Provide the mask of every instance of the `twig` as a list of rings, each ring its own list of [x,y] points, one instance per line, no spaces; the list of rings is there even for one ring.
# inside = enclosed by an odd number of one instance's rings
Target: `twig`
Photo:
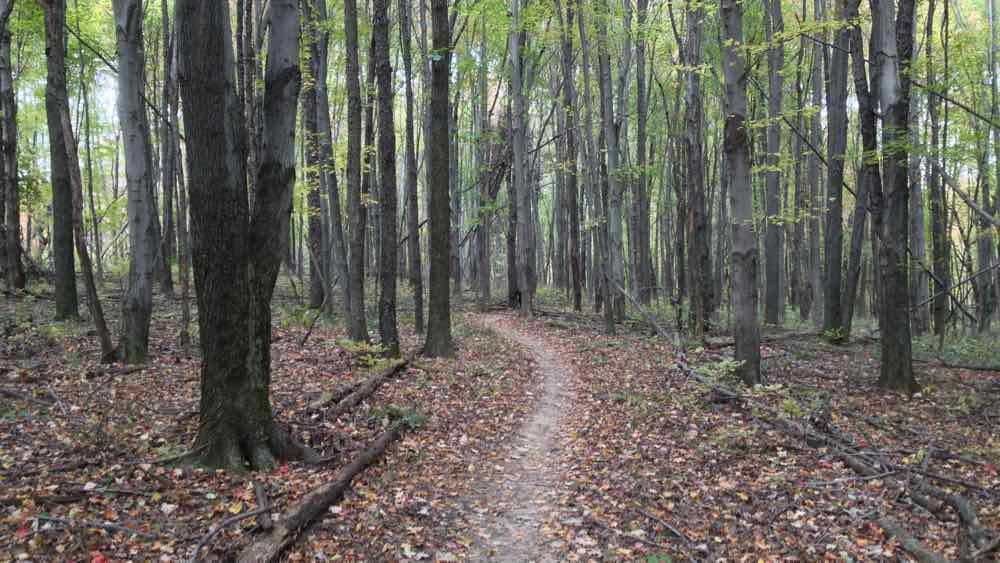
[[[872,475],[863,475],[853,476],[835,479],[828,481],[820,481],[808,482],[803,485],[803,487],[812,488],[835,485],[849,482],[875,480],[890,476],[899,472],[895,470],[885,472]]]
[[[61,518],[46,516],[35,516],[35,520],[39,522],[51,522],[64,525],[68,527],[83,528],[95,528],[115,532],[122,532],[135,535],[149,539],[157,539],[158,535],[137,530],[113,523],[109,522],[100,522],[77,520],[66,518]]]
[[[200,539],[191,558],[189,559],[189,563],[197,563],[201,549],[205,547],[210,541],[224,529],[243,520],[269,512],[273,507],[266,505],[252,511],[246,512],[226,519],[217,526],[212,529]]]

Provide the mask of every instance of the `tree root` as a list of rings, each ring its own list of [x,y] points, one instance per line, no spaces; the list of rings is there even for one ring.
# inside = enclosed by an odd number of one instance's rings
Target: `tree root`
[[[342,499],[352,480],[384,454],[388,446],[401,436],[405,425],[403,420],[395,422],[375,440],[376,441],[348,465],[340,470],[333,480],[311,491],[297,504],[289,509],[280,519],[273,523],[273,528],[270,533],[259,537],[243,549],[236,561],[257,563],[277,561],[282,553],[316,520]]]

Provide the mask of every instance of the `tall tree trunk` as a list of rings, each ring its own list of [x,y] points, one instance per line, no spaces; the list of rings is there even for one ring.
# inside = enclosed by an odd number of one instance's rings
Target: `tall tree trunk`
[[[700,73],[692,71],[687,74],[685,107],[688,202],[688,267],[690,279],[690,315],[694,335],[703,335],[708,329],[709,317],[713,300],[710,268],[708,233],[709,226],[705,195],[702,123],[702,98]],[[701,64],[701,39],[704,15],[704,9],[692,3],[687,8],[687,22],[688,36],[685,46],[687,50],[685,65],[694,70]]]
[[[821,226],[820,217],[823,209],[820,176],[820,159],[818,154],[810,153],[807,168],[809,221],[808,227],[810,306],[806,312],[807,317],[812,314],[815,325],[821,328],[824,316],[818,308],[824,304],[821,247]],[[823,48],[817,42],[813,47],[809,81],[811,85],[811,114],[809,126],[810,142],[817,151],[822,148],[822,124],[820,115],[822,106],[822,74]],[[818,24],[821,20],[820,9],[814,9],[814,18]],[[818,8],[821,0],[814,0],[814,7]]]
[[[348,334],[351,339],[358,341],[367,341],[367,331],[364,302],[364,246],[367,211],[362,202],[362,147],[361,143],[362,127],[362,104],[360,80],[357,1],[353,0],[344,0],[346,67],[346,82],[348,101],[348,127],[346,172],[347,182],[347,211],[350,224],[350,237],[349,292],[351,296],[350,311],[348,318]]]
[[[0,121],[0,169],[2,176],[0,187],[0,211],[0,219],[4,224],[3,232],[4,238],[0,239],[0,253],[6,261],[2,265],[6,275],[7,289],[24,289],[26,281],[21,258],[20,216],[20,206],[17,158],[17,102],[13,86],[11,48],[11,34],[9,28],[9,21],[15,0],[0,0],[0,110],[2,114]]]
[[[920,389],[913,374],[912,361],[907,263],[908,231],[909,227],[908,210],[909,185],[907,172],[908,147],[910,71],[913,55],[914,0],[900,0],[897,14],[893,0],[874,0],[873,12],[879,23],[877,62],[881,66],[878,89],[884,118],[883,147],[890,147],[883,159],[884,194],[876,194],[873,207],[882,217],[880,233],[880,267],[882,291],[880,385],[887,388],[910,392]]]
[[[523,24],[521,17],[520,0],[512,0],[512,31],[510,36],[511,84],[513,106],[511,135],[514,152],[513,174],[516,203],[516,248],[517,282],[521,315],[531,317],[532,313],[534,291],[533,282],[535,266],[531,257],[535,238],[534,225],[531,210],[531,199],[526,148],[526,122],[527,112],[523,82],[523,65],[522,46],[526,34],[521,28]]]
[[[566,14],[564,20],[560,0],[555,0],[559,19],[562,44],[561,58],[563,103],[570,110],[566,112],[565,146],[566,180],[565,187],[566,211],[569,216],[569,267],[572,283],[573,306],[575,311],[582,311],[582,278],[580,248],[580,220],[577,155],[578,151],[577,136],[578,114],[573,60],[572,27],[574,19],[574,4],[577,0],[566,0]],[[646,0],[640,0],[642,6],[645,7]]]
[[[89,89],[85,77],[85,64],[86,60],[83,54],[83,45],[79,42],[79,58],[80,96],[82,100],[82,125],[84,132],[84,141],[86,185],[88,204],[90,212],[94,254],[96,259],[96,277],[99,282],[104,279],[102,243],[99,225],[100,221],[96,209],[93,180],[93,169],[90,100]],[[74,0],[74,4],[77,9],[77,18],[76,25],[78,34],[80,30],[78,2]]]
[[[448,117],[449,113],[449,87],[451,52],[451,32],[449,22],[447,0],[431,0],[431,14],[433,33],[433,52],[438,56],[432,57],[432,73],[430,106],[431,134],[427,141],[430,158],[432,181],[429,186],[431,202],[429,211],[430,225],[430,288],[427,335],[423,354],[433,357],[450,357],[455,353],[451,332],[449,274],[450,243],[449,239],[450,221],[450,210],[448,192],[450,174]]]
[[[944,335],[949,315],[949,307],[947,291],[950,286],[951,256],[950,242],[947,232],[947,201],[939,170],[933,163],[939,161],[941,149],[939,114],[941,104],[940,97],[929,94],[927,101],[931,132],[930,149],[931,158],[927,159],[928,171],[928,185],[931,221],[931,230],[934,282],[933,290],[935,297],[931,305],[934,335]],[[927,65],[927,84],[936,84],[933,52],[934,36],[933,29],[936,0],[929,0],[927,15],[925,42]]]
[[[70,319],[79,317],[78,299],[76,287],[72,214],[73,205],[69,166],[61,117],[61,108],[68,105],[66,83],[65,52],[65,32],[66,0],[43,0],[47,67],[45,102],[49,139],[52,194],[52,250],[55,269],[56,319]]]
[[[414,321],[416,333],[422,333],[424,329],[422,262],[420,251],[418,177],[414,136],[414,103],[411,34],[411,19],[412,9],[411,0],[399,0],[400,40],[402,47],[405,76],[406,116],[405,150],[406,211],[407,229],[407,254],[409,258],[409,281],[414,301],[415,316]]]
[[[374,52],[378,87],[379,143],[378,150],[380,165],[380,175],[381,239],[379,265],[380,288],[379,303],[379,328],[381,343],[387,356],[396,358],[400,354],[396,315],[397,247],[397,204],[395,130],[393,111],[393,88],[389,49],[389,0],[375,0],[373,30],[375,46]]]
[[[162,236],[159,251],[164,266],[161,278],[161,288],[165,295],[173,296],[174,292],[172,270],[172,263],[176,254],[176,230],[174,220],[174,153],[170,142],[165,140],[169,138],[172,125],[169,119],[169,108],[170,100],[173,96],[173,35],[170,30],[170,21],[167,4],[167,0],[161,0],[161,12],[163,43],[163,75],[162,96],[160,102],[160,168],[162,181],[163,205]]]
[[[918,264],[926,264],[926,240],[924,192],[920,164],[921,156],[917,150],[910,154],[908,169],[911,189],[910,200],[910,247],[914,262]],[[910,270],[910,299],[914,334],[920,336],[929,330],[929,309],[925,303],[929,295],[928,276],[921,265]],[[911,127],[909,139],[913,147],[919,146],[921,138],[919,127]],[[911,96],[911,116],[919,115],[917,108],[918,98]]]
[[[847,0],[846,15],[850,21],[855,22],[850,29],[850,52],[855,91],[858,101],[860,118],[859,125],[861,132],[863,149],[861,171],[855,198],[855,209],[852,228],[847,284],[843,298],[842,308],[845,337],[850,335],[862,266],[864,234],[869,203],[869,194],[881,192],[881,177],[878,165],[877,126],[874,101],[871,96],[866,69],[862,32],[857,21],[859,0]],[[873,81],[878,79],[877,73],[872,75]]]
[[[656,284],[653,268],[650,244],[650,181],[647,143],[648,93],[646,70],[646,49],[648,0],[637,0],[637,8],[638,28],[636,42],[636,108],[637,131],[636,150],[638,173],[633,199],[636,221],[636,239],[634,243],[637,253],[637,269],[636,276],[639,288],[639,298],[642,303],[649,303]]]
[[[746,86],[746,72],[743,53],[737,50],[743,41],[742,24],[742,3],[737,0],[719,0],[723,31],[723,72],[726,94],[726,111],[724,147],[727,164],[726,169],[730,177],[730,198],[732,213],[732,303],[734,318],[735,360],[739,363],[737,374],[745,382],[752,385],[760,381],[759,329],[757,319],[757,249],[753,229],[753,194],[750,179],[750,163],[748,130],[746,120],[747,105]]]
[[[600,7],[602,14],[597,15],[599,79],[601,96],[603,133],[605,138],[608,191],[607,204],[608,260],[607,267],[609,278],[608,295],[610,299],[607,305],[612,307],[612,316],[615,322],[624,321],[624,296],[621,292],[625,290],[622,227],[622,199],[623,191],[620,178],[619,163],[620,154],[617,133],[614,121],[615,117],[611,79],[611,73],[608,31],[608,17],[610,13],[606,0],[601,0]]]
[[[152,294],[159,242],[154,226],[156,209],[153,200],[154,185],[150,133],[144,102],[144,80],[145,76],[142,3],[138,0],[115,0],[113,4],[118,48],[118,113],[124,141],[130,257],[128,286],[123,302],[123,328],[120,344],[121,357],[126,363],[144,363],[148,356],[149,327],[152,310]],[[168,216],[171,210],[165,209]]]
[[[783,95],[784,41],[780,40],[784,31],[781,0],[765,0],[765,28],[770,46],[768,50],[768,70],[769,86],[768,95],[767,164],[765,202],[766,225],[765,232],[765,323],[781,325],[784,315],[782,278],[784,258],[783,222],[780,217],[781,153],[781,118]]]
[[[847,116],[846,111],[848,54],[849,50],[849,29],[845,26],[836,31],[830,67],[830,76],[827,86],[828,141],[827,152],[827,170],[828,174],[826,203],[825,248],[824,331],[835,340],[844,339],[850,335],[843,334],[844,326],[842,306],[843,210],[844,161],[847,143]],[[846,0],[837,0],[837,20],[845,21]]]
[[[280,459],[297,459],[309,453],[275,425],[269,400],[271,319],[270,302],[287,236],[295,171],[294,138],[296,103],[300,86],[299,59],[299,13],[294,0],[272,0],[270,7],[270,36],[265,77],[263,135],[266,140],[257,173],[253,210],[248,205],[244,154],[241,147],[243,108],[236,94],[234,64],[227,3],[177,0],[179,86],[183,96],[194,241],[193,249],[202,354],[200,420],[196,446],[203,464],[235,470],[267,468]]]

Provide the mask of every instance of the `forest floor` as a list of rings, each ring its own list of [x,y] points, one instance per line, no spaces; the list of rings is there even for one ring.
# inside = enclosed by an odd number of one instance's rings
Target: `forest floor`
[[[941,360],[927,356],[916,365],[923,392],[909,398],[877,389],[877,345],[870,338],[835,347],[814,333],[767,329],[763,352],[767,385],[744,391],[748,400],[728,400],[678,368],[678,349],[638,321],[630,321],[614,336],[604,335],[598,318],[549,304],[531,321],[500,311],[457,310],[454,319],[458,356],[448,361],[419,358],[355,409],[339,415],[319,402],[332,391],[379,368],[373,350],[346,344],[339,324],[319,321],[303,345],[312,317],[283,286],[275,302],[272,401],[277,419],[326,457],[324,465],[285,464],[268,471],[238,474],[168,463],[191,446],[198,424],[199,359],[177,347],[178,304],[157,296],[151,362],[139,370],[100,365],[97,342],[87,322],[52,323],[49,290],[40,286],[30,294],[0,300],[0,560],[188,560],[208,533],[223,522],[259,508],[254,485],[267,490],[276,516],[355,458],[396,416],[408,416],[420,422],[356,480],[347,496],[298,540],[286,554],[288,560],[396,561],[731,560],[888,560],[907,555],[874,521],[888,514],[922,542],[950,559],[958,557],[962,526],[951,513],[930,514],[901,493],[916,474],[971,501],[984,528],[1000,531],[1000,440],[996,431],[1000,408],[1000,372],[954,367],[961,356],[996,361],[996,343],[947,345]],[[829,447],[813,446],[781,429],[785,423],[810,424],[818,419],[884,462],[878,475],[856,476]],[[731,386],[731,349],[721,334],[703,342],[685,342],[687,361],[701,377]],[[257,535],[258,518],[247,518],[226,527],[199,552],[200,561],[226,560]],[[404,304],[400,325],[405,353],[420,349]],[[116,295],[109,294],[105,309],[117,315]]]

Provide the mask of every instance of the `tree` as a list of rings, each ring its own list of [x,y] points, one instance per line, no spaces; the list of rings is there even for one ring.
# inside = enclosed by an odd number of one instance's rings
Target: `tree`
[[[768,55],[768,122],[766,142],[767,148],[767,165],[765,199],[766,226],[765,231],[765,267],[766,275],[765,298],[765,322],[772,324],[781,324],[784,315],[783,302],[784,241],[783,237],[784,227],[780,219],[781,147],[781,119],[783,91],[784,42],[780,39],[784,31],[781,0],[765,0],[765,27],[769,44]]]
[[[723,31],[723,72],[726,93],[724,147],[730,181],[730,197],[732,216],[732,251],[733,289],[732,294],[734,317],[735,360],[740,363],[736,372],[744,382],[750,385],[760,382],[759,329],[757,319],[757,249],[753,229],[753,194],[750,181],[750,159],[747,121],[746,70],[744,62],[742,28],[742,3],[738,0],[719,0]]]
[[[270,302],[281,261],[291,208],[291,190],[295,176],[294,141],[296,104],[300,87],[299,56],[299,12],[295,0],[272,0],[269,10],[270,32],[265,75],[262,155],[256,174],[253,212],[249,208],[246,188],[245,159],[239,145],[243,110],[236,94],[233,55],[227,3],[177,0],[179,84],[183,98],[193,233],[193,257],[199,313],[199,336],[202,350],[200,420],[195,449],[205,465],[234,469],[270,467],[276,460],[306,457],[311,453],[275,425],[269,400],[271,323]]]
[[[381,239],[379,263],[380,288],[379,303],[379,329],[381,342],[387,356],[392,357],[399,356],[399,338],[396,322],[397,232],[397,204],[395,130],[393,111],[393,90],[389,48],[388,0],[374,0],[374,22],[373,26],[375,63],[378,87],[379,143],[378,147],[380,176],[380,195]]]
[[[572,281],[573,306],[575,311],[582,311],[582,275],[580,249],[580,220],[577,155],[578,150],[577,137],[578,111],[576,107],[577,102],[573,61],[572,26],[574,19],[574,4],[576,0],[566,0],[566,11],[564,19],[560,0],[554,0],[560,24],[560,32],[562,48],[561,55],[561,62],[563,85],[563,102],[566,108],[565,147],[566,171],[566,206],[569,217],[569,258]],[[648,200],[646,209],[648,230]],[[645,8],[645,0],[640,1]]]
[[[700,75],[697,69],[701,62],[701,39],[704,15],[704,9],[697,2],[689,2],[687,9],[687,36],[685,63],[690,69],[687,74],[685,96],[685,114],[686,128],[685,143],[688,201],[688,267],[690,279],[690,313],[694,334],[701,335],[707,331],[713,300],[709,253],[709,222],[706,207],[702,127],[703,109]]]
[[[455,354],[451,331],[449,274],[450,248],[449,234],[450,226],[450,209],[448,191],[450,171],[449,144],[449,85],[451,53],[451,31],[449,21],[447,0],[431,0],[431,15],[433,34],[433,50],[430,55],[432,75],[429,113],[430,119],[430,135],[428,139],[429,161],[431,178],[429,215],[430,223],[430,288],[427,332],[423,354],[432,357],[449,357]]]
[[[20,224],[20,207],[17,156],[17,101],[13,86],[11,51],[11,37],[9,22],[14,5],[14,0],[0,0],[0,110],[3,116],[0,122],[0,221],[3,225],[0,241],[0,256],[6,261],[0,265],[6,274],[6,283],[9,289],[24,289],[26,281],[21,259]]]
[[[519,309],[522,316],[532,316],[535,286],[535,264],[531,259],[535,237],[534,226],[531,215],[531,190],[528,180],[526,116],[527,109],[523,83],[524,75],[522,50],[526,36],[521,15],[521,0],[513,0],[511,10],[512,24],[513,28],[510,35],[511,85],[513,110],[512,115],[511,142],[514,150],[513,181],[516,212],[516,252],[517,286],[519,297]]]
[[[66,0],[41,0],[44,9],[47,70],[45,100],[49,139],[53,213],[52,237],[55,272],[56,319],[75,318],[79,316],[75,269],[72,217],[72,192],[68,157],[66,153],[60,108],[68,103],[66,98],[65,33]]]
[[[115,0],[113,4],[118,48],[118,113],[124,139],[125,164],[128,198],[127,202],[130,256],[128,285],[123,302],[123,328],[120,344],[120,355],[126,363],[142,363],[147,359],[150,321],[152,310],[152,293],[159,241],[155,227],[156,215],[150,131],[144,102],[145,70],[142,3],[138,0]]]
[[[843,332],[842,292],[841,288],[843,252],[843,210],[844,161],[847,144],[847,113],[846,109],[849,42],[849,28],[842,24],[835,33],[834,49],[832,53],[827,88],[827,101],[828,121],[827,170],[828,174],[826,203],[827,209],[824,236],[825,271],[824,308],[824,331],[836,340],[849,337]],[[846,22],[846,0],[837,0],[837,20]]]
[[[623,246],[621,217],[622,191],[619,166],[620,153],[616,128],[612,87],[611,82],[610,46],[607,26],[611,15],[606,0],[601,0],[599,6],[602,11],[597,17],[598,39],[598,61],[601,104],[602,126],[606,149],[606,159],[608,190],[606,216],[608,238],[607,242],[608,254],[605,266],[608,271],[608,295],[610,299],[607,305],[612,308],[612,317],[616,323],[624,320],[624,297],[621,293],[624,289],[624,269]]]
[[[636,72],[636,115],[637,126],[636,155],[638,171],[633,199],[634,214],[636,223],[634,244],[637,257],[637,270],[635,274],[637,280],[639,299],[641,303],[648,303],[653,295],[655,283],[650,245],[650,180],[647,142],[648,100],[647,73],[646,69],[647,59],[646,51],[647,35],[648,0],[637,0]]]
[[[411,0],[399,0],[399,23],[405,78],[405,110],[406,114],[405,137],[405,169],[407,236],[407,254],[409,261],[408,277],[414,300],[414,319],[415,329],[418,334],[424,331],[423,285],[419,227],[418,175],[414,134],[414,105],[411,33],[410,25],[412,9]]]
[[[348,318],[348,333],[351,339],[358,341],[367,341],[364,295],[364,237],[366,211],[361,202],[362,163],[361,158],[362,109],[358,55],[358,17],[356,0],[344,0],[346,66],[347,110],[348,123],[346,172],[347,186],[347,211],[350,224],[350,254],[348,290],[351,296],[350,311]]]
[[[908,157],[910,71],[913,57],[913,40],[914,0],[900,0],[897,12],[894,0],[878,0],[872,15],[877,18],[877,63],[880,67],[879,92],[884,121],[882,132],[884,197],[875,196],[873,208],[881,216],[879,263],[882,289],[882,312],[880,316],[881,344],[880,385],[887,388],[909,392],[920,390],[912,370],[912,360],[907,263],[909,219],[909,178],[906,170]]]

